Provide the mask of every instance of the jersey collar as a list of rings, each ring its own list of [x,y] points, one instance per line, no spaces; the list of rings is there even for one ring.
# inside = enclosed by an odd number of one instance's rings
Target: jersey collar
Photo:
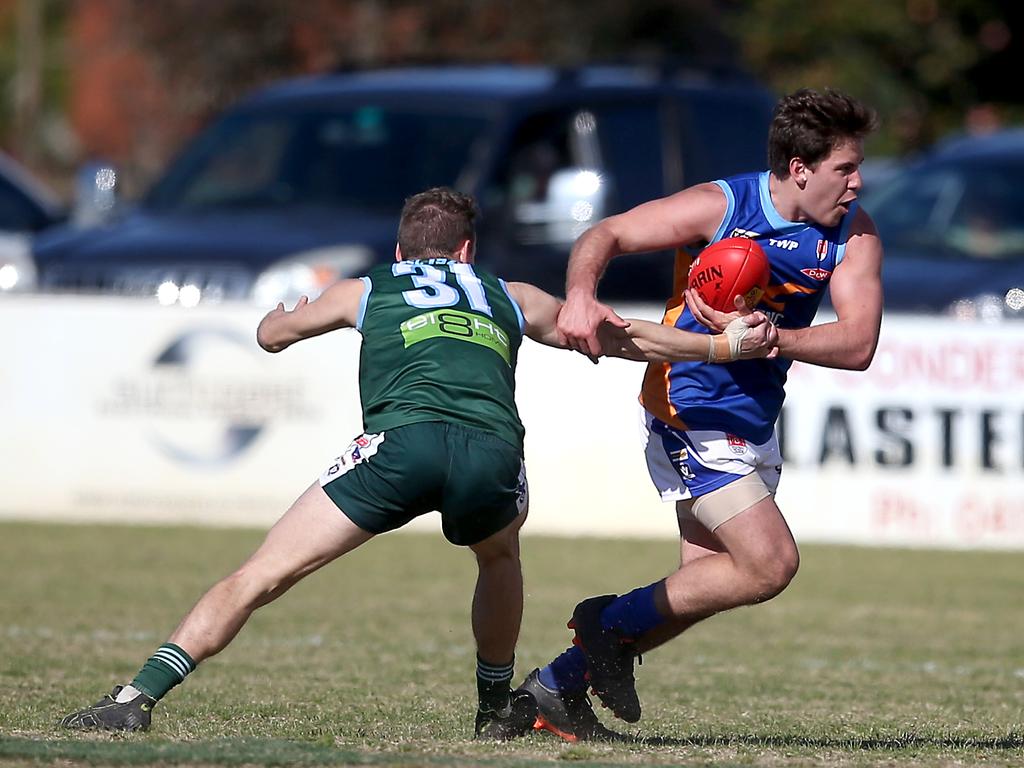
[[[785,219],[777,210],[771,198],[769,184],[770,171],[763,171],[758,178],[758,183],[760,203],[763,215],[774,230],[779,233],[791,233],[795,231],[806,229],[809,225],[805,222],[795,222]]]

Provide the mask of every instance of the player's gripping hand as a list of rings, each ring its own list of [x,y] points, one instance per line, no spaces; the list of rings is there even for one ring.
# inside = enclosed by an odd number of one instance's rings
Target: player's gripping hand
[[[560,344],[573,349],[595,360],[601,353],[602,347],[598,337],[598,329],[604,321],[619,328],[627,328],[629,324],[614,312],[610,307],[599,302],[593,296],[577,295],[568,297],[558,315],[556,326]]]
[[[736,311],[727,313],[714,309],[704,301],[696,291],[687,288],[684,293],[686,303],[695,319],[714,333],[723,333],[729,323],[739,317],[750,315],[751,311],[746,305],[742,296],[737,295],[734,300]]]
[[[734,318],[727,326],[722,334],[728,341],[731,359],[774,358],[778,356],[778,330],[762,312],[754,312]]]
[[[687,288],[684,295],[688,307],[695,318],[712,331],[707,362],[729,362],[740,359],[763,358],[775,358],[778,354],[778,330],[761,311],[751,311],[739,294],[734,300],[736,311],[727,313],[716,310],[707,304],[696,291]]]

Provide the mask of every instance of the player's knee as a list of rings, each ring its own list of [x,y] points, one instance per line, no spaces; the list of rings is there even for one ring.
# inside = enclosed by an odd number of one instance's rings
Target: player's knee
[[[221,583],[222,587],[231,594],[236,602],[247,609],[254,610],[272,601],[285,592],[295,582],[282,575],[255,564],[247,563],[226,578]]]
[[[478,563],[480,567],[487,567],[504,564],[518,563],[519,559],[519,554],[518,547],[511,542],[495,545],[494,543],[488,547],[474,550]]]
[[[520,554],[519,532],[526,517],[525,513],[521,513],[515,520],[502,529],[483,540],[471,546],[480,567],[510,561],[518,562]]]
[[[510,562],[518,562],[519,558],[518,531],[503,531],[472,547],[480,568]]]
[[[751,571],[752,592],[755,602],[763,602],[776,596],[785,590],[795,576],[799,568],[799,554],[795,546],[783,548],[760,560]]]

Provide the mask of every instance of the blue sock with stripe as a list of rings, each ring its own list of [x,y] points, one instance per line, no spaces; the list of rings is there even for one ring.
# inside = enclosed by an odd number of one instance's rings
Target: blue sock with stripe
[[[171,689],[182,682],[196,667],[195,661],[181,648],[173,643],[165,643],[159,647],[147,661],[131,683],[132,687],[159,701]]]
[[[585,676],[587,669],[586,660],[582,650],[576,646],[572,646],[554,660],[548,665],[542,668],[539,673],[539,680],[545,688],[554,691],[570,692],[583,690],[587,687]]]
[[[633,639],[660,625],[666,620],[657,609],[654,598],[655,588],[663,582],[657,582],[645,587],[639,588],[617,598],[604,608],[601,614],[601,623],[604,628],[615,632],[622,638]]]

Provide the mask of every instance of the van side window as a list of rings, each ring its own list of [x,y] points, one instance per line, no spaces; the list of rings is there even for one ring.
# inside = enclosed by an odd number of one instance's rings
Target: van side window
[[[602,152],[607,169],[613,169],[613,198],[605,215],[622,212],[665,193],[662,138],[659,113],[655,101],[638,101],[634,103],[607,105],[595,109]]]
[[[541,202],[546,198],[551,177],[559,169],[569,167],[573,164],[569,142],[568,116],[563,114],[533,116],[521,125],[513,140],[513,145],[508,157],[507,168],[499,176],[506,186],[507,199],[512,206],[525,202]]]
[[[515,133],[506,167],[497,176],[507,214],[516,242],[568,247],[586,229],[607,215],[624,210],[650,197],[650,189],[663,188],[660,138],[656,111],[652,103],[599,104],[566,111],[537,114],[524,121]]]

